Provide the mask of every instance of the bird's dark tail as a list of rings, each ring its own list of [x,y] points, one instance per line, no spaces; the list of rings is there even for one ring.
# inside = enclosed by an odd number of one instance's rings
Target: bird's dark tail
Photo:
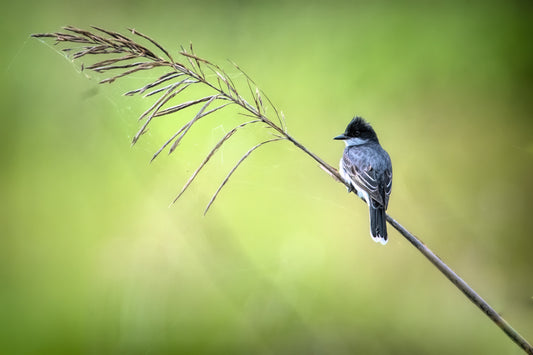
[[[373,240],[380,243],[384,245],[387,243],[388,239],[386,225],[386,217],[385,208],[374,201],[372,199],[369,205],[370,215],[370,228],[371,236]]]

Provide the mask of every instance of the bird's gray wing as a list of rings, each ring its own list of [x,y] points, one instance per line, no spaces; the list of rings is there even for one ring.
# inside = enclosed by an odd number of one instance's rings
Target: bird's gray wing
[[[392,184],[392,168],[387,168],[385,171],[383,178],[384,194],[384,203],[383,205],[386,211],[388,204],[389,198],[391,194]]]
[[[348,152],[348,154],[344,154],[343,159],[343,168],[350,179],[352,184],[368,193],[369,197],[377,202],[380,206],[385,206],[388,201],[388,195],[383,194],[383,189],[380,189],[380,184],[377,178],[374,168],[363,158],[355,152]],[[389,185],[389,193],[390,195],[391,182]],[[392,174],[389,180],[392,181]]]

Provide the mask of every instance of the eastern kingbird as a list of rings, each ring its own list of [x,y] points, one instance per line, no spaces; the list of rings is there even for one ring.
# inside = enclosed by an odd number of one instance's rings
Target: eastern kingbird
[[[387,208],[392,185],[392,165],[389,155],[380,145],[374,129],[362,117],[354,117],[348,125],[344,133],[333,138],[337,140],[344,140],[346,146],[340,162],[340,174],[350,185],[347,192],[356,191],[357,195],[366,201],[369,206],[371,236],[373,240],[384,245],[387,241],[386,216],[385,212]]]

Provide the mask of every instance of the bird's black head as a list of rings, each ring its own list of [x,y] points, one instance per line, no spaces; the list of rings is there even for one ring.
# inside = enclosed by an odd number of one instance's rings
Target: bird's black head
[[[338,136],[334,137],[334,139],[341,140],[346,140],[352,138],[359,138],[363,140],[375,141],[378,142],[377,136],[374,130],[369,123],[366,122],[362,117],[356,116],[350,122],[346,128],[345,132]]]

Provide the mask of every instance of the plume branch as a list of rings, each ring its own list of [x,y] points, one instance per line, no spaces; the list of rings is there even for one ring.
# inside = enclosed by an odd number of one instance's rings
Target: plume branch
[[[274,138],[260,143],[251,148],[250,150],[246,152],[236,164],[230,171],[226,177],[222,182],[216,191],[213,195],[206,208],[204,212],[204,216],[206,214],[218,195],[221,190],[235,171],[244,160],[250,156],[250,154],[258,148],[268,143],[285,139],[285,138],[281,137],[279,138]]]
[[[208,162],[220,147],[234,134],[241,128],[249,124],[260,122],[260,120],[253,120],[251,121],[245,122],[237,126],[231,130],[215,145],[192,175],[183,187],[181,191],[173,201],[174,204],[177,201],[190,185],[199,173],[200,171]]]

